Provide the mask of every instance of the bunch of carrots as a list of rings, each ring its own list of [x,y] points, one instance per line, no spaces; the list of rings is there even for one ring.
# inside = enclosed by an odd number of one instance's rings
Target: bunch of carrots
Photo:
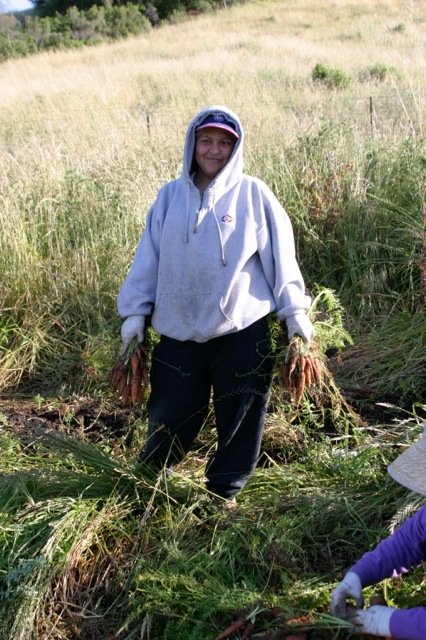
[[[131,342],[124,355],[120,356],[113,366],[111,374],[111,386],[119,395],[124,406],[128,403],[135,405],[144,399],[146,389],[149,385],[149,370],[148,366],[149,354],[143,343],[137,343],[135,337]]]
[[[285,387],[298,408],[305,389],[309,389],[314,386],[320,389],[322,382],[322,364],[318,357],[309,351],[302,339],[298,337],[294,337],[291,341],[285,355],[285,361],[281,368],[282,379]]]

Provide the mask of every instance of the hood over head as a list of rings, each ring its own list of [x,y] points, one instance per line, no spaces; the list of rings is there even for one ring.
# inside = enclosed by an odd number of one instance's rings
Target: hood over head
[[[227,130],[237,138],[232,154],[225,166],[212,182],[215,183],[220,182],[223,187],[230,186],[240,179],[243,169],[243,146],[244,134],[241,123],[237,115],[227,107],[220,105],[214,105],[204,109],[197,114],[190,123],[187,130],[184,148],[183,167],[182,175],[187,181],[191,181],[191,175],[194,171],[194,154],[197,129],[211,126]]]

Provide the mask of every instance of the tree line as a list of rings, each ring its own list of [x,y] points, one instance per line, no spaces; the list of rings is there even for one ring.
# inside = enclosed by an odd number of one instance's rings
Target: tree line
[[[31,0],[33,8],[27,11],[0,14],[0,62],[13,58],[26,56],[47,49],[80,48],[87,45],[92,45],[111,40],[115,40],[137,35],[156,27],[165,22],[177,22],[189,14],[200,13],[216,10],[226,5],[227,0],[157,0],[144,4],[138,0],[127,2],[120,0],[76,0]],[[227,1],[230,5],[234,0]]]

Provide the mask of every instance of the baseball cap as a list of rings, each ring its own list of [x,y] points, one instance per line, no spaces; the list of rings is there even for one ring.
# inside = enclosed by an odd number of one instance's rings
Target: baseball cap
[[[238,139],[240,137],[236,130],[235,124],[231,121],[227,119],[225,115],[218,113],[214,113],[206,116],[202,121],[196,128],[196,132],[197,132],[206,128],[216,128],[224,130],[230,133]]]

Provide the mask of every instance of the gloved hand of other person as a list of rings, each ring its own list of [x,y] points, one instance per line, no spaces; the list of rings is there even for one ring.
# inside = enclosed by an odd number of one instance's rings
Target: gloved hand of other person
[[[354,572],[348,572],[338,586],[333,591],[331,595],[331,615],[344,619],[347,619],[346,603],[347,599],[352,599],[355,601],[357,609],[362,609],[364,602],[362,591],[362,585],[359,576]]]
[[[300,313],[293,315],[286,318],[286,322],[289,341],[296,333],[302,338],[305,343],[309,343],[311,341],[315,334],[314,326],[305,313]]]
[[[138,343],[142,343],[144,338],[145,316],[141,315],[134,315],[129,317],[122,323],[121,334],[122,344],[119,355],[122,356],[124,355],[132,339],[136,337]]]
[[[347,617],[348,621],[355,625],[352,631],[358,634],[369,634],[374,636],[389,637],[390,635],[390,618],[395,609],[391,607],[379,605],[374,605],[366,609],[356,609]]]

